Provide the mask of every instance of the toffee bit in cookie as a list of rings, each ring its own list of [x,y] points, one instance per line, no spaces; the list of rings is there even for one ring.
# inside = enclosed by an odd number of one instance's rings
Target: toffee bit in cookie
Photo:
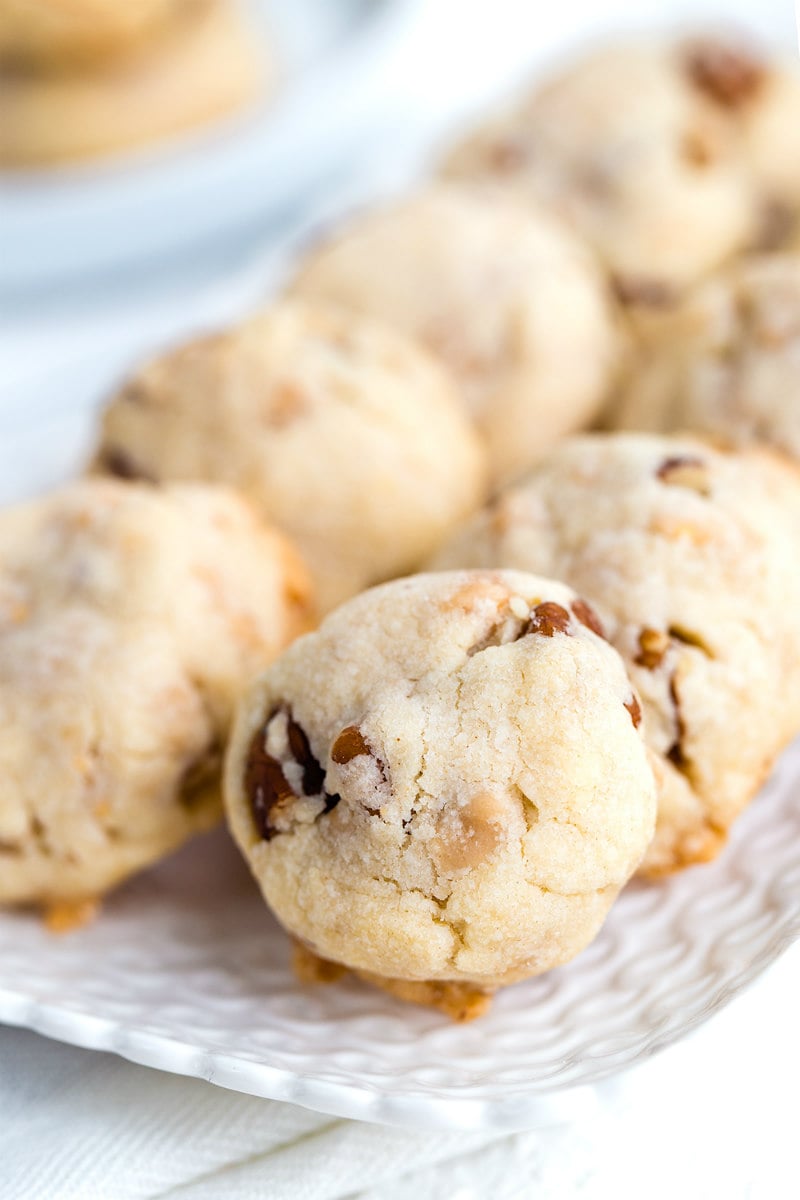
[[[124,384],[120,390],[117,397],[120,402],[133,405],[143,405],[148,403],[149,396],[147,388],[139,381],[135,379]]]
[[[251,742],[246,762],[244,786],[250,803],[251,812],[258,831],[263,840],[269,841],[279,832],[271,820],[274,808],[284,808],[297,798],[287,781],[280,763],[265,751],[266,725],[257,730]]]
[[[488,149],[487,158],[487,164],[491,172],[498,174],[514,173],[525,166],[527,158],[526,148],[520,141],[506,138],[495,141]]]
[[[289,745],[293,756],[303,772],[302,785],[305,794],[311,796],[321,794],[326,773],[312,751],[307,736],[302,728],[289,713],[287,717],[287,730]]]
[[[650,278],[613,275],[611,283],[613,293],[618,302],[626,306],[636,306],[648,308],[667,308],[676,301],[675,289],[661,280]]]
[[[552,602],[545,602],[536,606],[531,615],[528,632],[540,634],[547,637],[552,637],[557,632],[569,634],[570,615],[568,611],[559,604]]]
[[[685,51],[685,66],[691,82],[714,101],[728,108],[737,108],[754,98],[763,85],[766,75],[764,64],[752,54],[740,48],[713,41],[702,41],[689,44]]]
[[[693,166],[701,169],[713,165],[718,155],[717,147],[706,134],[697,130],[689,130],[684,135],[681,141],[681,151],[683,158]]]
[[[606,635],[600,618],[591,606],[583,600],[579,598],[572,602],[571,607],[572,612],[579,621],[598,636],[605,639]]]
[[[685,773],[689,765],[689,761],[684,751],[683,744],[686,733],[679,694],[677,688],[676,675],[674,671],[670,679],[669,691],[674,711],[676,730],[676,737],[667,752],[666,756],[678,770]]]
[[[155,478],[137,464],[127,452],[120,448],[114,447],[107,447],[102,450],[100,461],[102,468],[111,474],[123,480],[147,482],[152,483],[156,482]]]
[[[219,743],[215,740],[203,753],[186,767],[180,782],[178,795],[181,804],[188,809],[203,801],[210,786],[218,781],[220,772],[221,752]]]
[[[670,639],[666,632],[647,627],[641,630],[639,637],[639,652],[634,661],[639,665],[651,670],[657,668],[661,663],[669,647]]]
[[[634,728],[639,728],[642,718],[641,706],[635,694],[632,694],[631,699],[623,705],[628,712],[631,718]]]
[[[708,496],[710,492],[710,483],[707,465],[702,459],[692,456],[678,456],[665,459],[658,468],[656,473],[658,478],[667,485],[683,487],[693,490],[704,496]]]
[[[797,227],[797,213],[788,204],[776,199],[769,199],[762,206],[757,229],[751,249],[755,251],[765,252],[777,250],[787,245]]]
[[[669,628],[669,636],[672,640],[677,641],[685,645],[693,647],[699,650],[709,658],[713,659],[715,655],[707,643],[700,634],[679,625],[671,625]]]
[[[351,725],[343,729],[335,740],[331,750],[331,760],[338,765],[345,765],[357,757],[370,754],[370,749],[360,730],[355,726]]]

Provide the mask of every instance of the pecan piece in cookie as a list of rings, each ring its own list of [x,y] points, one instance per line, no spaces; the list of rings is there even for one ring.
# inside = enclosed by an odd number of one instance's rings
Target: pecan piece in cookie
[[[576,618],[585,626],[598,636],[605,639],[606,635],[600,618],[591,606],[580,598],[572,602],[571,609]]]
[[[764,64],[755,57],[742,49],[714,41],[703,41],[690,44],[686,49],[685,62],[689,77],[696,86],[713,100],[727,108],[737,108],[754,98],[763,85],[766,75]]]
[[[271,818],[276,808],[280,811],[297,799],[284,774],[281,764],[265,751],[265,741],[267,724],[257,731],[252,740],[246,761],[244,785],[255,825],[263,840],[270,841],[279,831]]]
[[[710,495],[710,483],[707,465],[698,457],[686,455],[681,455],[665,459],[659,467],[656,473],[659,479],[667,485],[683,487],[693,490],[704,496]]]
[[[567,609],[554,602],[544,602],[535,607],[531,615],[528,632],[537,633],[547,637],[552,637],[557,632],[569,634],[570,615]]]
[[[333,762],[340,765],[345,765],[353,759],[360,756],[370,754],[370,749],[361,731],[355,726],[350,725],[343,729],[338,736],[331,749],[331,757]]]

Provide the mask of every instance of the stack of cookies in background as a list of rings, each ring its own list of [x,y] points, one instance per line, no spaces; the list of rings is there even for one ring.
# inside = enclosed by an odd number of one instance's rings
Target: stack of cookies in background
[[[263,87],[263,49],[245,22],[236,0],[133,0],[128,4],[111,0],[1,0],[0,13],[0,166],[35,166],[88,157],[146,144],[215,119],[246,104]]]
[[[0,901],[76,908],[220,816],[222,777],[229,825],[273,912],[294,937],[304,978],[351,970],[378,987],[466,1019],[484,1010],[494,989],[566,963],[594,937],[617,895],[635,872],[649,880],[712,860],[800,724],[800,410],[794,392],[800,364],[800,257],[794,251],[800,202],[800,79],[734,41],[696,40],[599,50],[455,148],[432,183],[351,223],[308,251],[281,298],[238,327],[184,344],[136,370],[107,404],[86,479],[0,517],[0,764]],[[109,701],[117,681],[129,714],[118,720]],[[41,763],[38,779],[21,787],[26,762]]]

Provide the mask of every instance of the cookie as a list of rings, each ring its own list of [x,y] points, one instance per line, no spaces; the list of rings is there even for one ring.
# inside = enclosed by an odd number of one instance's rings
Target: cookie
[[[281,303],[229,332],[191,342],[148,365],[125,384],[104,415],[98,463],[104,470],[159,481],[195,479],[236,484],[269,519],[292,536],[313,572],[323,611],[372,583],[410,571],[439,545],[453,525],[481,504],[486,492],[482,448],[461,410],[453,384],[438,364],[404,337],[356,315],[298,302]]]
[[[87,901],[174,849],[190,835],[214,824],[220,817],[220,758],[234,703],[242,686],[307,624],[307,585],[303,569],[287,542],[259,522],[244,501],[223,489],[191,487],[158,490],[104,480],[82,481],[0,515],[0,903],[49,905]]]
[[[662,325],[657,336],[642,347],[610,419],[619,428],[654,431],[697,430],[738,446],[761,440],[800,460],[800,409],[793,400],[800,392],[800,255],[778,254],[743,260],[693,291]]]
[[[659,808],[656,836],[643,862],[644,873],[654,875],[713,858],[723,845],[731,825],[760,786],[779,752],[800,729],[800,576],[796,539],[800,520],[800,476],[793,466],[763,450],[726,454],[694,439],[621,434],[568,439],[518,487],[509,490],[455,537],[434,562],[436,567],[497,567],[536,571],[567,581],[593,604],[613,645],[620,651],[643,705],[645,737],[658,762]]]
[[[465,1017],[475,1014],[491,990],[566,963],[594,937],[616,895],[635,869],[652,835],[655,804],[653,776],[639,727],[640,708],[619,656],[604,639],[590,606],[563,585],[518,572],[480,571],[411,576],[368,591],[344,605],[273,663],[241,703],[225,761],[225,806],[233,834],[277,919],[315,956],[346,966],[406,998],[434,1003]]]
[[[632,306],[657,307],[759,236],[774,199],[773,190],[754,176],[745,147],[749,137],[744,126],[761,95],[767,68],[751,50],[736,43],[691,40],[665,44],[632,43],[597,49],[530,94],[513,110],[487,124],[454,150],[443,167],[447,176],[461,180],[486,179],[555,207],[594,245],[613,274],[620,299]]]
[[[419,339],[449,365],[461,387],[463,398],[485,441],[494,480],[507,479],[522,471],[562,435],[589,423],[601,405],[615,373],[620,348],[610,300],[598,268],[582,244],[553,217],[510,200],[463,188],[436,184],[386,208],[360,216],[337,237],[308,255],[293,285],[295,294],[333,302],[385,319]]]
[[[127,53],[170,28],[175,21],[194,18],[207,0],[110,0],[0,0],[0,63],[18,68],[56,70],[76,67]]]
[[[148,144],[214,120],[248,103],[262,87],[264,73],[260,52],[249,29],[227,0],[214,0],[191,18],[177,24],[156,41],[120,61],[100,62],[79,71],[56,74],[13,72],[0,73],[0,164],[18,167],[43,166],[68,160],[90,157]]]

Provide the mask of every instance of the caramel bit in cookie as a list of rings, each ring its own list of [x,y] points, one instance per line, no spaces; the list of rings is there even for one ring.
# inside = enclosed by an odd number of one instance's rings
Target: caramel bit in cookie
[[[552,637],[556,632],[569,633],[570,615],[568,611],[559,604],[552,602],[545,602],[535,607],[531,616],[527,632],[540,634],[547,637]]]
[[[618,302],[625,306],[661,309],[669,307],[676,301],[675,289],[663,281],[652,278],[613,275],[611,282],[612,290]]]
[[[763,85],[766,75],[764,64],[752,54],[741,48],[714,41],[699,41],[686,46],[685,63],[689,77],[693,84],[715,102],[727,108],[735,109],[752,100]]]
[[[473,797],[468,804],[461,808],[446,808],[437,823],[436,835],[431,841],[431,852],[438,870],[447,874],[454,874],[479,866],[492,855],[504,839],[509,822],[509,804],[501,797],[496,797],[486,791]]]
[[[155,477],[139,466],[126,451],[118,447],[109,446],[102,449],[100,453],[99,460],[101,467],[113,475],[123,480],[156,483]]]
[[[717,157],[717,148],[715,144],[707,134],[700,130],[694,129],[686,132],[683,137],[680,146],[682,157],[693,166],[701,169],[712,165]]]
[[[686,731],[682,713],[680,698],[677,687],[677,672],[673,672],[670,681],[669,689],[675,717],[676,735],[672,744],[665,755],[679,771],[686,773],[689,763],[683,747]]]
[[[186,767],[179,786],[178,798],[184,807],[191,809],[205,799],[211,786],[218,783],[221,763],[221,747],[215,739],[205,751]]]
[[[657,477],[667,485],[687,488],[695,491],[701,495],[706,496],[710,495],[710,483],[707,465],[702,459],[692,456],[676,456],[665,459],[656,471]]]
[[[125,384],[121,389],[117,396],[117,400],[124,403],[134,405],[143,405],[147,404],[149,398],[147,389],[141,381],[134,379]]]
[[[275,429],[281,429],[290,424],[308,410],[309,404],[307,395],[291,380],[278,382],[273,388],[269,396],[266,418],[268,424]]]
[[[646,627],[641,630],[639,637],[639,646],[640,650],[634,661],[639,665],[651,670],[657,668],[661,663],[669,647],[670,639],[666,632]]]
[[[752,246],[753,251],[765,252],[777,250],[786,245],[797,227],[797,213],[788,204],[776,199],[769,199],[762,205],[756,234]]]
[[[491,171],[501,175],[513,173],[525,165],[527,155],[525,149],[520,143],[510,139],[498,139],[491,144],[487,151],[487,165]]]
[[[682,626],[676,625],[671,625],[668,632],[671,639],[700,650],[705,656],[712,659],[716,656],[708,644],[701,635]]]
[[[470,983],[446,981],[417,981],[390,979],[359,970],[355,973],[365,981],[405,1001],[437,1009],[455,1022],[468,1022],[486,1013],[491,1006],[492,994]]]
[[[605,639],[606,635],[601,621],[599,617],[592,607],[582,599],[579,598],[572,602],[571,607],[572,612],[579,621],[598,636]]]
[[[340,964],[332,962],[321,957],[310,947],[295,938],[293,947],[292,962],[293,971],[298,981],[304,984],[327,984],[337,981],[347,972],[347,968]]]
[[[270,841],[279,831],[272,821],[273,810],[285,808],[297,799],[285,776],[280,762],[266,752],[265,741],[268,722],[257,730],[251,742],[246,761],[244,786],[256,827],[263,840]]]
[[[311,796],[320,794],[323,789],[325,773],[320,763],[313,754],[306,734],[289,712],[287,730],[290,749],[295,760],[301,767],[303,771],[302,785],[304,794]]]
[[[99,910],[99,901],[94,898],[80,900],[57,902],[47,906],[43,914],[45,925],[49,932],[56,934],[62,934],[72,932],[89,924],[94,920]]]
[[[360,730],[352,725],[345,728],[340,732],[331,749],[331,758],[334,763],[341,765],[345,765],[357,757],[370,754],[370,749]]]
[[[623,705],[630,715],[634,728],[638,729],[641,724],[642,717],[641,706],[635,694],[632,694],[630,700]]]
[[[493,602],[500,611],[509,601],[509,591],[506,585],[491,576],[484,575],[469,581],[460,587],[447,598],[441,602],[441,608],[443,612],[459,611],[466,613],[471,613],[480,605],[487,601]]]

